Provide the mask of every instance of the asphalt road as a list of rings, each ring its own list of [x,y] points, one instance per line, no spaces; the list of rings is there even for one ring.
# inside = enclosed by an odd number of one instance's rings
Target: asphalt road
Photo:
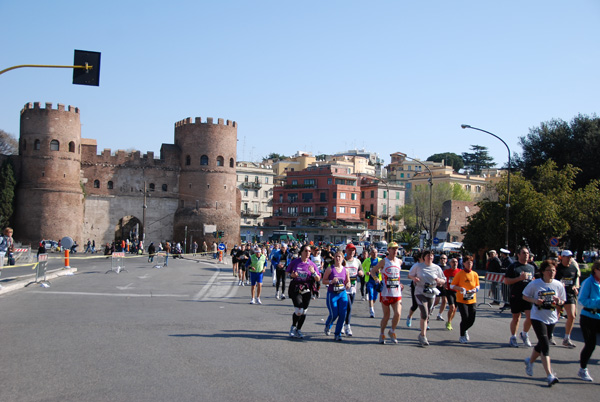
[[[424,348],[417,346],[418,320],[410,330],[402,319],[398,332],[399,345],[377,344],[379,319],[369,319],[367,302],[355,301],[352,324],[354,336],[338,344],[322,332],[327,312],[324,298],[312,301],[304,328],[305,340],[288,339],[293,309],[290,300],[276,301],[270,277],[266,278],[262,305],[249,305],[249,287],[238,287],[229,265],[215,264],[213,260],[171,260],[168,267],[153,269],[144,256],[126,259],[125,273],[108,272],[111,263],[105,258],[73,259],[71,265],[78,268],[76,275],[53,279],[49,288],[34,285],[0,296],[0,320],[2,338],[0,350],[0,401],[272,401],[308,399],[353,401],[462,400],[596,400],[600,382],[597,350],[589,367],[596,383],[585,383],[577,378],[578,360],[582,344],[578,324],[574,333],[575,351],[558,346],[551,348],[552,363],[561,383],[547,389],[542,364],[535,364],[533,377],[526,376],[523,361],[530,353],[530,348],[507,348],[510,315],[481,305],[468,345],[458,344],[459,315],[454,320],[455,331],[446,331],[444,323],[433,321],[428,336],[431,346]],[[410,294],[407,286],[404,293],[403,318],[408,311]],[[562,336],[564,323],[561,319],[555,333]]]

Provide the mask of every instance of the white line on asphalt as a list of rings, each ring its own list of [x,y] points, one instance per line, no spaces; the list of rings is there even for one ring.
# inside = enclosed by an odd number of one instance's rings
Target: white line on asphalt
[[[121,293],[117,294],[111,293],[103,293],[81,292],[69,292],[47,291],[33,291],[33,293],[53,294],[60,295],[74,295],[91,296],[130,297],[175,297],[186,298],[190,296],[186,294],[149,294],[151,293],[143,294],[125,294]]]

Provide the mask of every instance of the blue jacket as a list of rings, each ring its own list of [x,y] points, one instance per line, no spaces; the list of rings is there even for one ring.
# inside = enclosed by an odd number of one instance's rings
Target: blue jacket
[[[600,309],[600,284],[596,281],[592,275],[583,282],[579,292],[578,300],[581,305],[588,308],[593,309]],[[582,309],[581,314],[583,316],[587,316],[587,317],[600,320],[600,314],[598,313],[595,314]]]

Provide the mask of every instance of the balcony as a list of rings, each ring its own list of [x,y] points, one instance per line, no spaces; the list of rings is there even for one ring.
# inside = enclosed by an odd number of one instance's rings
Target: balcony
[[[244,182],[242,183],[242,187],[246,189],[260,189],[262,186],[262,184],[258,182],[253,182],[247,181],[249,182]]]
[[[258,218],[261,214],[260,212],[256,212],[251,210],[243,210],[241,211],[241,215],[242,217],[253,218]]]

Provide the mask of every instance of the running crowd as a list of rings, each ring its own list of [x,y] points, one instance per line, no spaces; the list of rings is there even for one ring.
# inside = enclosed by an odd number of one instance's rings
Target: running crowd
[[[269,262],[277,299],[285,300],[286,278],[290,281],[287,294],[294,306],[289,334],[293,338],[304,338],[302,330],[311,300],[321,297],[322,286],[326,286],[326,305],[329,313],[325,323],[324,334],[339,342],[343,336],[353,336],[351,324],[353,306],[359,287],[362,299],[368,301],[370,318],[375,318],[375,304],[378,298],[382,309],[378,342],[397,344],[396,330],[400,322],[403,285],[401,281],[401,261],[397,242],[388,243],[386,255],[379,254],[377,249],[364,250],[360,257],[356,255],[356,247],[351,243],[337,250],[331,246],[318,247],[307,244],[290,246],[284,243],[270,246],[248,244],[232,249],[233,274],[240,286],[251,285],[251,304],[261,304],[263,277]],[[520,247],[514,261],[509,257],[503,280],[509,290],[504,308],[510,307],[512,315],[509,346],[518,347],[517,334],[522,315],[526,316],[519,336],[526,347],[532,346],[528,333],[532,327],[538,341],[525,363],[526,375],[533,376],[535,362],[540,359],[549,387],[559,382],[551,367],[550,345],[556,345],[553,335],[554,327],[564,311],[567,317],[563,347],[574,348],[571,336],[579,302],[582,307],[580,325],[585,345],[580,354],[580,366],[578,377],[584,381],[592,382],[587,366],[596,345],[596,336],[600,331],[600,259],[593,263],[590,277],[580,284],[580,272],[570,250],[564,250],[559,257],[544,260],[538,268],[532,261],[528,247]],[[470,343],[469,330],[474,326],[476,317],[477,295],[480,289],[479,275],[473,270],[473,257],[468,255],[450,258],[442,253],[438,264],[433,263],[434,253],[428,249],[413,256],[417,262],[409,269],[411,304],[406,322],[406,327],[411,327],[414,313],[419,310],[419,329],[418,342],[423,347],[429,346],[427,332],[436,307],[440,305],[436,321],[446,321],[446,330],[453,331],[452,322],[457,309],[461,318],[458,341],[462,344]],[[488,269],[490,264],[502,263],[493,250],[489,252]],[[500,249],[502,254],[509,254],[508,250]],[[447,317],[442,317],[448,306]]]

